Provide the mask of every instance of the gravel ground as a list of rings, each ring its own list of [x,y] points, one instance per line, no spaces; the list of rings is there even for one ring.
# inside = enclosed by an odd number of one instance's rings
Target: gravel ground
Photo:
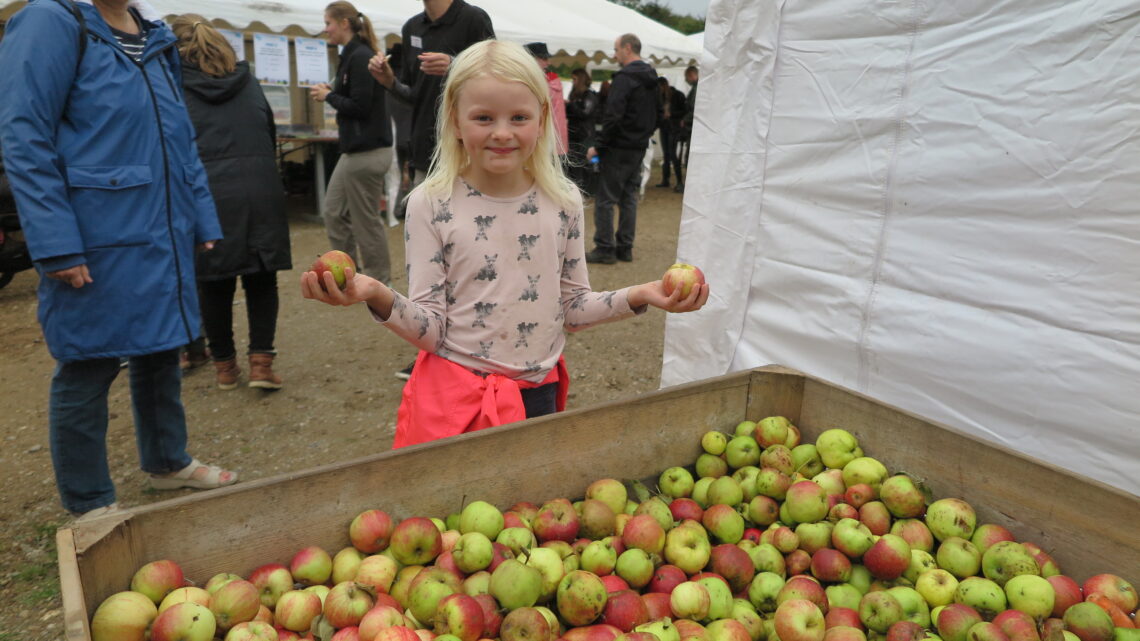
[[[275,368],[285,381],[284,390],[268,392],[241,387],[232,391],[216,390],[209,367],[190,371],[184,381],[183,395],[189,423],[191,453],[203,460],[239,471],[244,481],[334,462],[347,451],[354,457],[390,448],[402,382],[391,375],[414,359],[415,349],[373,323],[364,311],[334,309],[299,297],[298,274],[328,245],[321,225],[312,218],[309,200],[294,200],[291,227],[294,262],[300,269],[280,273],[281,303],[277,342],[279,354]],[[61,639],[61,612],[54,542],[55,529],[70,520],[58,503],[51,466],[47,428],[47,386],[53,365],[36,320],[35,273],[23,272],[0,292],[0,460],[5,469],[0,518],[6,533],[0,545],[0,641]],[[565,355],[572,378],[568,406],[582,407],[656,390],[659,384],[665,314],[653,309],[643,317],[605,325],[570,336]],[[590,267],[594,290],[607,290],[656,279],[674,260],[682,197],[668,189],[654,189],[652,179],[641,206],[635,262]],[[149,492],[138,469],[126,376],[119,376],[110,392],[109,461],[121,505],[132,506],[166,500],[182,492]],[[394,265],[403,265],[402,229],[389,229]],[[244,312],[235,311],[235,331],[241,351],[245,333]],[[293,458],[302,443],[307,459]],[[237,307],[244,305],[239,288]]]

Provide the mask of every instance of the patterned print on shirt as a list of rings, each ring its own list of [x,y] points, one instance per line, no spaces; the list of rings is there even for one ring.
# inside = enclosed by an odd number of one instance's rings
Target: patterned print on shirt
[[[445,303],[450,306],[456,304],[457,300],[454,295],[457,285],[457,281],[445,280]]]
[[[607,307],[613,309],[613,298],[617,292],[613,291],[604,293],[603,300]]]
[[[521,293],[519,300],[533,302],[538,300],[538,296],[537,285],[542,275],[536,275],[534,276],[526,275],[530,285]]]
[[[482,197],[482,193],[476,188],[470,184],[466,181],[461,179],[462,184],[466,187],[467,191],[467,197]]]
[[[477,327],[486,328],[486,320],[492,313],[497,304],[498,303],[477,302],[473,305],[476,312],[476,319],[472,324],[472,328]]]
[[[440,223],[447,223],[452,220],[453,216],[450,210],[450,201],[442,201],[438,201],[438,210],[435,211],[431,221],[433,224]]]
[[[527,340],[530,335],[532,335],[534,330],[538,325],[538,323],[530,322],[522,322],[517,325],[518,337],[514,345],[515,349],[530,347]]]
[[[417,313],[415,319],[419,322],[418,339],[422,339],[427,333],[429,328],[429,318],[425,315]]]
[[[531,235],[523,234],[518,237],[518,241],[520,248],[520,252],[517,258],[517,261],[532,260],[528,250],[536,246],[535,245],[542,235]]]
[[[442,265],[445,270],[450,268],[450,263],[449,258],[454,248],[454,241],[446,244],[430,259],[430,262]]]
[[[562,266],[561,278],[568,279],[579,263],[581,259],[579,258],[564,260]]]
[[[532,361],[525,361],[524,372],[528,374],[536,373],[540,371],[541,367],[540,363]]]
[[[474,220],[477,226],[477,232],[475,237],[475,241],[481,240],[489,240],[486,232],[492,225],[496,217],[494,216],[476,216]]]
[[[566,235],[570,222],[570,218],[568,214],[563,210],[558,211],[558,215],[560,222],[560,228],[558,233],[559,237]]]
[[[477,280],[495,281],[497,278],[497,272],[495,268],[495,262],[497,259],[498,254],[492,255],[484,255],[486,265],[480,269],[475,278]]]
[[[566,237],[571,240],[579,238],[581,235],[580,223],[580,219],[571,226],[571,227],[567,233]]]
[[[532,191],[528,196],[525,202],[521,206],[517,213],[522,214],[537,214],[539,210],[536,203],[537,193]]]
[[[470,354],[473,358],[485,360],[490,360],[490,352],[495,341],[479,341],[480,345],[480,352]]]

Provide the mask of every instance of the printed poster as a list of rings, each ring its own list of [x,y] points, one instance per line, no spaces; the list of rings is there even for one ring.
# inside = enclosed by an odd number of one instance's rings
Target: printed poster
[[[297,84],[301,87],[309,87],[326,82],[330,84],[330,67],[327,41],[320,39],[297,37],[294,41]]]
[[[273,114],[275,124],[280,125],[292,124],[292,115],[290,89],[289,87],[277,85],[263,85],[262,88]]]
[[[288,36],[258,33],[254,33],[254,54],[256,79],[263,85],[273,85],[288,86],[290,82],[289,47]]]
[[[217,29],[223,36],[233,49],[236,55],[236,60],[241,61],[245,60],[245,53],[244,38],[242,32],[233,30],[223,29]]]

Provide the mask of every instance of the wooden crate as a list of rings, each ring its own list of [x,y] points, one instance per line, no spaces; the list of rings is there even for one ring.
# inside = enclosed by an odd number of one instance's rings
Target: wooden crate
[[[1001,523],[1022,540],[1039,543],[1078,582],[1097,573],[1140,569],[1140,498],[958,432],[828,383],[781,367],[767,367],[662,390],[642,396],[431,443],[144,506],[58,531],[57,537],[67,639],[89,640],[89,618],[103,598],[128,587],[133,571],[150,560],[169,558],[180,563],[189,579],[200,584],[222,570],[245,575],[261,564],[288,561],[296,550],[315,544],[333,552],[348,544],[347,525],[363,509],[380,508],[400,519],[415,515],[444,516],[472,500],[483,499],[504,508],[522,499],[537,503],[552,497],[579,498],[590,481],[603,477],[653,479],[668,466],[691,464],[700,452],[699,437],[708,429],[730,431],[740,420],[783,414],[801,429],[806,443],[828,428],[843,427],[857,436],[867,455],[881,460],[892,472],[904,471],[925,481],[937,497],[960,497],[975,506],[981,522]]]

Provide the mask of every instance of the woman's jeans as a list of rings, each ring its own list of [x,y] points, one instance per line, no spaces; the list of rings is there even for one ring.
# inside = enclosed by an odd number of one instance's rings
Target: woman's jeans
[[[249,330],[248,353],[274,353],[275,332],[278,314],[279,302],[276,272],[258,272],[241,276],[242,286],[245,292],[245,304]],[[233,332],[233,304],[237,277],[219,280],[199,281],[199,298],[204,327],[214,361],[225,361],[234,358],[236,354]]]
[[[64,508],[71,512],[80,513],[111,504],[117,499],[107,460],[108,396],[110,387],[120,370],[120,358],[102,358],[57,364],[51,383],[49,415],[51,452],[57,485]],[[181,396],[181,373],[178,348],[157,353],[129,358],[129,377],[137,446],[142,469],[149,474],[163,474],[181,470],[190,464],[192,459],[186,452],[187,432]]]

